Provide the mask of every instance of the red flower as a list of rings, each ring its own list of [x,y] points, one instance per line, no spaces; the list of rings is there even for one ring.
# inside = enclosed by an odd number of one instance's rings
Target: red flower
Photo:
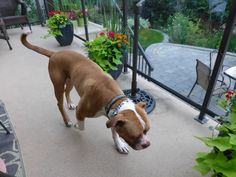
[[[225,95],[225,96],[227,100],[231,99],[234,93],[233,91],[228,91]]]
[[[61,12],[59,11],[50,11],[48,14],[52,16],[56,14],[61,14]]]
[[[111,31],[106,34],[111,38],[114,38],[115,37],[115,33]]]
[[[104,36],[106,34],[104,32],[100,32],[99,34],[100,36]]]

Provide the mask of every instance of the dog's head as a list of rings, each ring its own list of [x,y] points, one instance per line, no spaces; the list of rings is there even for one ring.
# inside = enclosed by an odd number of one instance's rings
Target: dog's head
[[[146,104],[141,102],[141,103],[136,104],[133,109],[128,109],[120,111],[116,116],[107,121],[106,125],[109,128],[113,127],[119,135],[121,137],[126,141],[129,146],[136,150],[140,150],[145,148],[149,146],[150,142],[147,137],[146,134],[150,128],[150,121],[145,110],[145,108]]]

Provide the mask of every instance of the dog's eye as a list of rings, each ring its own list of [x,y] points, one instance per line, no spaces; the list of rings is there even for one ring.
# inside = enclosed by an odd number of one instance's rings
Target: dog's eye
[[[146,135],[147,131],[148,130],[144,130],[143,133],[144,134]]]

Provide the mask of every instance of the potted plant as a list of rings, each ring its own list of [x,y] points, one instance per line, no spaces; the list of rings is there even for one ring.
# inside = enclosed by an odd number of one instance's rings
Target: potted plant
[[[78,26],[77,17],[77,16],[75,11],[73,9],[70,13],[69,11],[68,17],[71,21],[73,25],[74,29],[75,31]]]
[[[78,12],[77,10],[77,15],[76,13],[77,17],[78,26],[83,27],[84,25],[84,18],[82,17],[84,17],[82,9],[81,8]],[[85,15],[87,22],[88,20],[88,9],[85,9]]]
[[[205,145],[212,148],[211,152],[207,153],[201,152],[197,154],[197,164],[194,168],[199,171],[203,175],[204,175],[210,172],[214,172],[212,176],[217,177],[236,177],[236,91],[226,93],[224,100],[220,102],[220,106],[226,111],[226,115],[218,118],[220,125],[217,129],[219,131],[218,136],[214,137],[197,137],[202,141],[203,141]]]
[[[66,46],[71,44],[73,40],[73,36],[74,32],[73,29],[73,25],[68,17],[61,13],[62,12],[57,11],[54,13],[55,12],[50,12],[51,16],[48,20],[47,23],[48,28],[49,26],[48,34],[43,37],[46,38],[50,36],[54,36],[61,46]]]
[[[98,38],[97,36],[94,40],[87,42],[85,42],[85,46],[87,47],[89,58],[95,62],[102,68],[104,72],[109,73],[111,74],[114,79],[117,79],[120,74],[121,74],[123,65],[123,54],[128,44],[127,40],[127,36],[123,34],[117,34],[113,32],[100,32]]]

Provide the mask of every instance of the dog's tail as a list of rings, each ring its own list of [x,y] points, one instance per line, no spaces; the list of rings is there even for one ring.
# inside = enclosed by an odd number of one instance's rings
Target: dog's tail
[[[55,52],[39,47],[31,44],[26,40],[27,34],[25,33],[24,32],[21,36],[21,41],[24,46],[39,53],[48,57],[51,57],[54,53]]]

